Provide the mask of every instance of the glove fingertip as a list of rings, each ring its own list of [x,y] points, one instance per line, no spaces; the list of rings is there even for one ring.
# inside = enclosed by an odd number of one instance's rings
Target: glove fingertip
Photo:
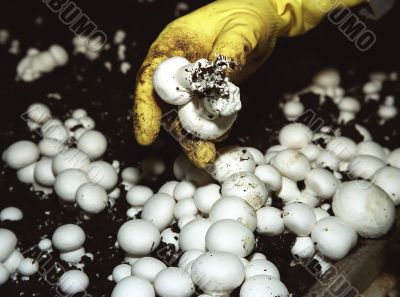
[[[214,143],[204,141],[196,140],[197,141],[193,141],[193,143],[190,149],[189,150],[184,146],[183,145],[184,150],[188,157],[195,166],[202,169],[206,169],[210,166],[212,165],[216,158],[216,149]]]

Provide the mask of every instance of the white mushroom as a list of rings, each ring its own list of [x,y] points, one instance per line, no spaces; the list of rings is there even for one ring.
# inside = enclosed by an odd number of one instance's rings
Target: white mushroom
[[[311,142],[313,138],[313,134],[311,130],[306,126],[302,124],[298,123],[292,123],[294,124],[289,124],[282,128],[279,134],[279,140],[280,144],[288,148],[297,149],[301,149],[307,145]]]
[[[393,150],[390,154],[387,160],[387,163],[392,166],[399,168],[400,168],[400,148],[396,148],[398,149]]]
[[[364,141],[357,144],[357,148],[356,153],[359,155],[367,155],[375,157],[384,161],[386,161],[387,157],[387,155],[381,145],[375,142],[371,141]]]
[[[157,275],[154,281],[154,287],[157,294],[162,297],[188,297],[192,296],[195,290],[191,277],[188,272],[180,268],[174,267],[168,267],[157,274]]]
[[[143,257],[134,263],[131,269],[132,275],[135,276],[140,277],[147,280],[152,283],[153,283],[156,278],[157,275],[162,271],[167,268],[166,264],[159,260],[155,258],[151,257]]]
[[[191,81],[191,72],[188,70],[184,70],[192,64],[188,60],[182,57],[172,57],[159,64],[153,76],[153,82],[154,88],[158,95],[167,103],[175,105],[181,105],[190,101],[192,96],[192,91],[190,87]]]
[[[144,206],[142,213],[141,218],[151,223],[158,228],[159,232],[160,231],[164,230],[167,226],[171,224],[174,218],[174,208],[176,204],[175,200],[170,195],[157,193],[147,200]]]
[[[76,193],[79,187],[84,184],[88,182],[86,174],[82,171],[78,169],[66,169],[59,174],[56,178],[54,184],[54,189],[59,198],[66,202],[74,202],[76,198]]]
[[[222,136],[229,131],[235,121],[237,117],[237,113],[227,116],[220,117],[213,119],[209,116],[204,106],[203,100],[197,98],[193,98],[193,99],[184,105],[179,106],[178,112],[178,116],[181,124],[183,128],[186,132],[191,134],[201,139],[208,140],[214,140]]]
[[[191,273],[191,268],[194,262],[197,258],[205,253],[203,250],[195,249],[191,249],[182,254],[181,258],[179,260],[178,267],[179,267],[183,269],[189,273]]]
[[[65,293],[72,295],[85,291],[89,284],[89,279],[87,275],[82,271],[78,270],[71,270],[66,272],[59,278],[58,283],[59,288]]]
[[[357,242],[357,234],[351,226],[347,224],[339,218],[330,216],[322,219],[317,222],[313,228],[311,236],[313,240],[316,244],[316,247],[322,254],[331,259],[336,260],[340,259],[346,256],[349,252],[355,245]]]
[[[210,184],[203,186],[196,189],[196,191],[194,195],[194,202],[199,210],[201,212],[208,215],[213,205],[221,198],[221,194],[220,191],[221,187],[219,185],[215,184]]]
[[[286,227],[292,232],[299,236],[306,236],[310,234],[316,222],[316,218],[312,208],[305,203],[297,202],[293,202],[286,205],[283,209],[283,221]]]
[[[295,181],[304,180],[308,174],[311,168],[311,165],[308,159],[301,153],[295,150],[289,149],[281,151],[277,154],[273,160],[273,164],[275,168],[277,168],[280,173],[285,176]]]
[[[218,181],[222,183],[233,174],[239,172],[247,172],[254,173],[255,169],[256,163],[251,153],[246,148],[242,147],[226,147],[218,150],[218,155],[216,159],[212,165],[208,170],[212,177]]]
[[[222,185],[221,192],[222,196],[235,196],[243,199],[256,210],[263,206],[267,198],[268,192],[261,180],[251,173],[242,172],[234,174],[227,179]]]
[[[274,236],[279,235],[284,232],[285,227],[282,219],[283,215],[282,211],[276,208],[272,207],[263,207],[257,211],[257,233],[268,236]]]
[[[270,276],[262,275],[257,275],[245,281],[241,288],[240,293],[240,297],[262,297],[269,296],[290,297],[289,292],[285,286],[280,280]]]
[[[376,172],[373,182],[378,186],[384,190],[392,200],[396,206],[400,204],[400,169],[393,167],[385,167]]]
[[[340,85],[340,73],[335,69],[331,68],[327,68],[322,70],[316,74],[313,78],[313,82],[314,84],[325,88],[332,87],[336,87]]]
[[[145,205],[145,204],[153,195],[154,194],[152,189],[146,186],[140,185],[136,185],[129,189],[129,190],[126,195],[126,199],[128,203],[132,206],[137,207],[141,207]]]
[[[212,224],[206,219],[202,218],[198,218],[191,221],[186,224],[181,230],[179,240],[179,244],[182,251],[187,251],[192,249],[196,249],[206,251],[206,234]]]
[[[240,222],[253,232],[257,226],[257,219],[256,214],[254,210],[247,202],[240,198],[234,197],[223,197],[216,202],[211,209],[209,215],[209,219],[211,223],[221,220],[226,219],[231,219],[236,220]]]
[[[246,267],[245,266],[246,280],[247,280],[254,276],[261,275],[271,276],[277,279],[280,279],[280,274],[276,266],[271,262],[265,259],[252,259]]]
[[[334,155],[338,159],[343,161],[347,161],[355,157],[357,145],[354,141],[347,137],[339,136],[335,137],[333,137],[327,144],[326,150]]]
[[[17,243],[17,238],[15,234],[11,231],[7,229],[1,228],[0,229],[0,243],[1,241],[0,248],[0,262],[4,262],[13,252],[15,250]]]
[[[307,259],[314,255],[315,252],[314,243],[311,237],[305,236],[300,236],[302,237],[297,237],[294,244],[291,248],[291,252],[295,259]]]
[[[85,183],[78,188],[76,194],[76,201],[79,207],[84,211],[91,214],[95,214],[99,213],[105,209],[108,201],[108,197],[106,191],[100,186],[95,184],[89,183]]]
[[[246,150],[250,152],[250,153],[253,157],[256,163],[256,165],[259,165],[264,164],[264,155],[261,151],[256,148],[252,147],[246,147]]]
[[[84,244],[86,237],[84,230],[80,226],[73,224],[66,224],[57,228],[53,234],[52,238],[52,242],[54,246],[59,250],[63,252],[67,252],[76,250],[80,248]]]
[[[392,226],[395,218],[395,208],[393,203],[389,196],[380,188],[369,182],[358,180],[343,183],[339,188],[334,197],[332,205],[334,214],[353,227],[354,229],[360,236],[368,238],[377,238],[387,233]]]
[[[120,247],[126,252],[131,255],[138,256],[142,256],[146,255],[155,250],[158,246],[160,242],[161,237],[160,233],[156,227],[151,223],[144,220],[137,219],[128,221],[123,224],[118,231],[117,238]],[[146,233],[146,236],[141,236]]]
[[[6,162],[8,166],[14,169],[20,169],[29,165],[35,162],[39,157],[39,150],[36,144],[30,141],[22,140],[17,142],[16,142],[8,147],[3,153],[2,158]]]
[[[301,193],[297,186],[296,182],[293,181],[285,177],[282,177],[282,185],[279,191],[278,193],[277,191],[277,196],[282,199],[285,203],[297,200]]]
[[[263,164],[257,166],[254,173],[265,185],[266,187],[272,191],[277,191],[281,188],[282,184],[282,177],[278,170],[274,167],[270,165]]]
[[[150,282],[140,277],[134,276],[128,276],[117,283],[112,292],[111,297],[124,297],[128,296],[134,292],[137,296],[144,297],[155,297],[155,292],[153,287]]]
[[[132,272],[132,267],[128,264],[120,264],[113,268],[112,275],[113,280],[117,283],[123,279],[132,275],[131,270]]]
[[[247,257],[253,250],[255,246],[255,239],[253,234],[251,230],[250,230],[241,223],[235,220],[229,219],[224,219],[216,222],[212,224],[208,230],[205,238],[207,250],[213,252],[226,252],[234,254],[240,257]]]
[[[206,293],[213,294],[229,293],[240,286],[245,278],[245,270],[240,258],[230,253],[214,252],[208,252],[198,257],[194,262],[191,269],[191,274],[193,282],[202,290]]]
[[[360,178],[368,180],[369,179],[373,178],[373,177],[377,171],[385,167],[386,166],[384,162],[382,160],[372,156],[364,155],[362,155],[355,158],[350,162],[348,170],[351,176],[355,178]]]
[[[320,198],[323,199],[328,199],[332,197],[336,191],[339,184],[339,182],[335,176],[329,171],[325,169],[319,168],[315,168],[317,169],[312,169],[305,180],[305,183],[308,191],[310,191]]]

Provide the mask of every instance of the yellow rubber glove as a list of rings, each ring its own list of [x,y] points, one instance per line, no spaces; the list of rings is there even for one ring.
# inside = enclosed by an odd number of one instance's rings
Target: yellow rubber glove
[[[158,65],[166,59],[175,56],[181,56],[193,62],[201,58],[212,60],[218,55],[222,55],[234,60],[238,65],[233,72],[228,74],[232,81],[236,83],[250,75],[264,62],[271,52],[278,36],[293,36],[301,34],[316,26],[328,11],[344,6],[350,6],[363,2],[363,0],[218,0],[174,21],[167,26],[151,46],[145,59],[137,75],[136,87],[134,99],[134,127],[135,137],[140,145],[149,145],[154,141],[160,130],[161,120],[169,132],[174,135],[191,161],[200,168],[204,168],[211,164],[216,158],[216,151],[214,143],[197,139],[185,133],[176,117],[172,119],[164,116],[168,107],[161,108],[161,102],[153,89],[153,74]]]

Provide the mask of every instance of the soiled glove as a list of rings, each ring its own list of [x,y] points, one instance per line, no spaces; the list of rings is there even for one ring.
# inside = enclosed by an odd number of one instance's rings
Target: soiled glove
[[[153,74],[158,65],[167,58],[175,56],[181,56],[193,62],[201,58],[212,60],[221,55],[234,60],[238,66],[228,74],[233,82],[237,83],[251,74],[264,62],[271,52],[278,36],[293,36],[301,34],[317,25],[326,13],[338,7],[346,5],[350,6],[363,2],[363,0],[257,0],[218,0],[174,21],[167,26],[151,46],[138,74],[134,99],[134,128],[135,136],[139,144],[148,145],[152,143],[159,133],[161,124],[179,141],[184,151],[192,162],[200,168],[205,168],[216,159],[216,151],[214,143],[197,139],[184,133],[176,115],[174,118],[166,109],[161,107],[162,103],[153,89]]]

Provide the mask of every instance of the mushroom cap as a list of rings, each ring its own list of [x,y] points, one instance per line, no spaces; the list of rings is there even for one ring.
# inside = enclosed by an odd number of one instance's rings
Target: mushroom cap
[[[204,140],[213,140],[217,139],[225,134],[231,128],[237,117],[237,113],[233,113],[232,115],[224,117],[220,117],[215,119],[211,119],[208,116],[203,104],[203,100],[198,98],[194,98],[184,105],[179,106],[178,112],[178,116],[181,124],[184,130],[192,135]]]
[[[170,104],[176,105],[180,105],[185,104],[191,100],[192,95],[190,91],[179,84],[176,77],[178,72],[182,67],[186,66],[191,63],[186,59],[182,57],[172,57],[160,63],[155,72],[153,78],[153,83],[154,89],[160,98],[166,102]]]
[[[379,187],[376,186],[370,182],[361,180],[346,182],[340,185],[333,199],[332,207],[335,214],[345,222],[351,225],[360,236],[368,238],[377,238],[387,233],[393,225],[395,217],[395,208],[393,203],[389,196]]]

